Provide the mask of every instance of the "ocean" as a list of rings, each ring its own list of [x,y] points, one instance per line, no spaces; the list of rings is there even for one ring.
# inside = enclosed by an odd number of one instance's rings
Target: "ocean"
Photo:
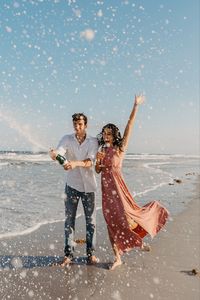
[[[38,153],[26,152],[12,152],[0,151],[0,239],[8,237],[26,234],[37,229],[43,224],[64,221],[64,201],[65,171],[62,166],[50,159],[47,153],[42,152]],[[184,155],[142,154],[127,154],[124,160],[122,173],[130,191],[135,198],[136,202],[141,206],[152,200],[158,200],[169,210],[172,217],[184,210],[187,204],[192,198],[195,188],[194,183],[197,177],[200,174],[199,163],[200,156]],[[98,186],[97,195],[97,210],[101,210],[101,200],[100,175],[97,175]],[[77,217],[83,214],[81,203],[78,210]]]

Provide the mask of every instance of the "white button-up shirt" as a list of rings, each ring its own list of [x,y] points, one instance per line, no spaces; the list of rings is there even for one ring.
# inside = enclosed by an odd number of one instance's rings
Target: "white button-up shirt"
[[[60,141],[57,147],[57,153],[66,157],[70,161],[77,161],[75,160],[81,161],[89,158],[94,164],[94,160],[95,162],[96,155],[98,148],[98,143],[96,138],[87,135],[83,143],[79,144],[74,134],[69,135],[65,135]],[[81,192],[85,192],[86,193],[91,192],[95,192],[97,187],[94,168],[93,166],[89,167],[77,167],[73,169],[66,171],[67,177],[67,185]]]

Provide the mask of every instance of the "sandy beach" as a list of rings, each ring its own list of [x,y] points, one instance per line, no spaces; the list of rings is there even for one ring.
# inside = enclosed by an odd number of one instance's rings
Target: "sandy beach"
[[[96,254],[101,261],[95,266],[87,265],[85,258],[85,245],[77,245],[75,254],[77,258],[70,267],[51,266],[49,265],[63,258],[63,222],[42,226],[36,231],[30,234],[7,239],[0,240],[0,299],[10,299],[14,300],[23,299],[58,299],[102,299],[130,300],[157,299],[187,300],[191,299],[195,300],[200,299],[200,275],[195,273],[192,269],[200,270],[200,223],[199,180],[195,184],[195,191],[191,200],[183,212],[170,218],[164,231],[160,232],[157,237],[150,242],[152,249],[149,253],[138,250],[134,250],[123,256],[123,265],[113,271],[107,269],[112,260],[112,253],[101,211],[98,211],[97,219],[98,229]],[[84,238],[84,230],[80,231],[84,226],[84,218],[77,218],[77,237]],[[173,187],[169,186],[169,191]]]

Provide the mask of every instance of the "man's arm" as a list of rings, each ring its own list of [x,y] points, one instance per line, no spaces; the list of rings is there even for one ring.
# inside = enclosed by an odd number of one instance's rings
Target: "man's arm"
[[[49,152],[49,156],[50,156],[52,160],[56,160],[56,156],[59,154],[63,156],[65,155],[67,146],[68,144],[68,138],[66,134],[65,136],[63,136],[58,145],[56,149],[50,149]]]
[[[87,159],[79,161],[70,161],[63,166],[65,170],[70,170],[75,168],[78,167],[88,168],[92,166],[93,164],[90,158],[87,158]]]
[[[64,169],[67,170],[73,169],[77,167],[89,168],[93,166],[95,162],[96,155],[98,148],[98,143],[96,138],[91,138],[90,143],[89,152],[88,150],[87,158],[83,160],[79,161],[70,161],[64,165]]]

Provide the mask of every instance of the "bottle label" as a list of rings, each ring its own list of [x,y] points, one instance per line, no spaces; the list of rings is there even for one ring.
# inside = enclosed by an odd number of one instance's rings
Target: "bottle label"
[[[62,166],[65,162],[66,164],[66,158],[63,156],[59,154],[56,156],[56,159]]]

